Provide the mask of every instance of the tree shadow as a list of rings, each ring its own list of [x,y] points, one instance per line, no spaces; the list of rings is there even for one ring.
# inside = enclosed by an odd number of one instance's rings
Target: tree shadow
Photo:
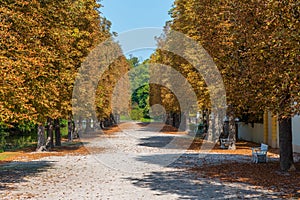
[[[251,163],[251,156],[245,156],[233,154],[216,154],[208,153],[210,154],[204,153],[175,153],[171,154],[163,154],[145,155],[137,157],[136,160],[142,162],[149,164],[154,164],[159,165],[163,167],[169,167],[179,169],[189,169],[195,167],[199,167],[205,165],[220,165],[233,162],[233,161],[243,163]]]
[[[164,124],[166,123],[158,122],[141,122],[136,124],[141,127],[139,130],[139,131],[150,132],[157,132],[167,134],[177,134],[184,135],[188,133],[184,131],[170,125]]]
[[[286,198],[291,199],[300,197],[300,186],[299,182],[300,176],[300,162],[294,164],[298,170],[294,171],[284,172],[280,171],[280,165],[277,158],[276,162],[273,160],[266,163],[244,163],[236,162],[226,163],[214,165],[204,165],[195,167],[189,170],[196,172],[199,176],[199,174],[205,174],[206,177],[211,178],[218,179],[226,182],[245,183],[257,186],[263,188],[269,189],[276,192],[281,193],[282,198]]]
[[[126,178],[129,180],[137,187],[144,188],[148,188],[154,191],[162,193],[161,195],[166,194],[171,194],[176,195],[178,199],[236,199],[253,198],[274,199],[274,194],[270,193],[266,194],[262,191],[250,187],[245,184],[224,184],[217,180],[210,179],[199,177],[196,173],[188,171],[178,170],[173,171],[163,172],[153,172],[149,174],[145,175],[141,178]]]
[[[2,190],[13,189],[11,185],[16,183],[27,182],[25,178],[29,176],[33,176],[39,173],[46,171],[53,165],[53,162],[47,161],[31,161],[29,162],[13,162],[6,164],[4,164],[0,165],[0,190]]]
[[[137,145],[149,147],[156,148],[173,149],[184,150],[188,149],[193,142],[194,138],[188,136],[182,135],[175,135],[177,136],[171,135],[173,136],[166,135],[163,135],[159,136],[153,136],[145,138],[141,138],[140,140],[141,142]]]
[[[175,137],[173,136],[155,136],[151,137],[145,138],[140,139],[141,143],[137,144],[141,146],[153,147],[160,148],[164,148],[173,140],[174,140]]]
[[[250,155],[222,154],[186,153],[188,154],[167,154],[145,155],[137,157],[137,161],[153,164],[172,169],[165,172],[158,171],[152,172],[140,178],[128,178],[136,187],[147,187],[155,191],[180,195],[180,199],[201,199],[212,198],[216,199],[247,198],[271,199],[282,198],[291,198],[300,197],[299,193],[300,189],[299,181],[300,175],[300,170],[293,172],[283,173],[279,171],[279,166],[278,159],[269,159],[269,162],[256,164],[252,163]],[[296,163],[297,168],[299,168],[300,163]]]

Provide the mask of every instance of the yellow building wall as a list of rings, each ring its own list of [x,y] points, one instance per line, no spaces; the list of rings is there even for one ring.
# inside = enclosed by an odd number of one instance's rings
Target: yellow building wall
[[[277,148],[278,146],[278,136],[277,138],[278,134],[278,119],[276,115],[274,116],[272,116],[272,134],[271,145],[273,148]]]
[[[268,118],[269,120],[268,116],[268,112],[266,110],[264,113],[264,143],[267,144],[268,144],[269,127]]]

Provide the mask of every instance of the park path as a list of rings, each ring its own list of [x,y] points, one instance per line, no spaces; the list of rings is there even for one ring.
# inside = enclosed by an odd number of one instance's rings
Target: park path
[[[251,185],[239,183],[226,183],[216,180],[200,177],[191,171],[186,170],[190,167],[198,166],[204,163],[216,163],[237,160],[241,162],[250,162],[248,157],[233,155],[203,154],[185,150],[187,144],[177,143],[176,139],[184,137],[186,142],[192,139],[185,135],[173,135],[159,133],[160,127],[156,125],[141,126],[133,122],[120,125],[121,131],[112,136],[103,136],[88,140],[85,146],[91,150],[95,147],[104,147],[104,151],[87,155],[73,156],[69,155],[61,157],[48,157],[29,162],[16,162],[1,166],[1,169],[14,174],[15,180],[1,180],[0,199],[123,199],[234,199],[241,198],[272,199],[276,198],[276,194],[266,190],[261,190]]]

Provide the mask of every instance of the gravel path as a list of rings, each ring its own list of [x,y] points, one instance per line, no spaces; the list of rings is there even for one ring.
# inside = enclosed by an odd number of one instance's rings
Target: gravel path
[[[238,160],[242,162],[250,162],[249,158],[245,156],[214,154],[201,154],[185,150],[187,144],[176,144],[176,138],[188,136],[180,135],[168,135],[159,133],[159,127],[150,125],[145,127],[133,123],[120,126],[123,132],[117,133],[115,137],[109,137],[105,136],[91,140],[86,144],[86,148],[95,147],[105,147],[105,151],[101,153],[79,156],[49,157],[30,162],[16,162],[1,166],[1,170],[13,175],[16,179],[0,178],[0,199],[122,199],[242,199],[252,198],[261,199],[275,199],[277,194],[270,191],[258,189],[254,186],[240,183],[228,183],[196,176],[193,172],[187,170],[188,167],[198,166],[204,163],[217,163]]]

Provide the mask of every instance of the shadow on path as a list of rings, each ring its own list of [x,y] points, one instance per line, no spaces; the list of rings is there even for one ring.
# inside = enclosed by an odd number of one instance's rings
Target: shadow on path
[[[144,162],[150,164],[154,164],[159,165],[163,167],[165,167],[178,168],[176,169],[182,168],[186,169],[203,166],[204,165],[219,165],[227,163],[235,162],[246,163],[250,164],[251,162],[251,158],[250,156],[246,156],[231,154],[216,154],[194,153],[187,153],[179,154],[173,153],[175,154],[158,154],[138,156],[136,159],[137,161]],[[169,161],[168,163],[166,162]]]
[[[11,189],[10,183],[11,184],[19,183],[23,182],[27,182],[26,181],[25,177],[32,176],[33,176],[38,173],[45,171],[53,165],[53,162],[45,161],[32,161],[28,162],[15,162],[7,164],[1,165],[0,166],[0,190],[4,190]]]
[[[140,140],[141,142],[137,145],[155,148],[174,149],[181,150],[185,150],[189,148],[193,141],[193,138],[191,137],[186,136],[182,135],[174,136],[162,135],[164,136],[154,136],[146,138],[141,138]]]
[[[173,136],[154,136],[152,137],[139,139],[141,140],[140,146],[155,147],[160,148],[164,148],[173,140],[174,140],[175,137]]]
[[[251,160],[251,156],[244,156],[225,154],[200,154],[196,153],[190,154],[159,154],[136,157],[137,161],[164,166],[171,169],[163,171],[155,171],[138,178],[127,178],[134,186],[142,188],[148,188],[161,194],[171,194],[179,196],[180,199],[243,199],[247,198],[270,199],[280,198],[279,193],[259,189],[254,185],[238,182],[224,182],[216,178],[208,176],[203,172],[190,170],[193,168],[200,166],[208,166],[220,165],[236,161],[248,165]],[[171,162],[166,165],[166,160],[173,159],[173,162]]]
[[[216,180],[199,177],[198,174],[188,171],[175,170],[177,171],[159,172],[153,172],[140,178],[126,178],[129,180],[137,187],[144,188],[148,188],[154,191],[159,192],[163,194],[174,194],[178,195],[180,199],[238,199],[251,198],[257,198],[270,199],[275,198],[270,194],[265,194],[264,192],[248,187],[243,184],[224,184]]]

